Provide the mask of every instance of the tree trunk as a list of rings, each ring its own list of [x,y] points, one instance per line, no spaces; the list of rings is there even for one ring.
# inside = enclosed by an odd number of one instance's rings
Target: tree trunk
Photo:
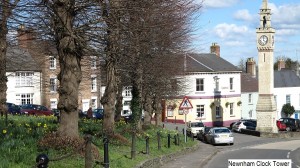
[[[5,113],[6,119],[7,117],[6,97],[7,85],[6,66],[6,57],[7,45],[6,36],[8,32],[7,25],[7,20],[8,18],[11,14],[11,10],[12,10],[9,6],[9,1],[7,0],[5,0],[0,3],[2,7],[1,6],[2,10],[0,10],[0,19],[1,17],[0,24],[1,24],[0,31],[0,112],[2,117]]]
[[[82,47],[79,38],[75,35],[73,25],[75,9],[75,4],[74,0],[67,0],[63,1],[54,1],[52,7],[54,11],[56,11],[53,17],[53,28],[54,28],[60,67],[60,72],[58,75],[58,80],[60,81],[60,85],[58,90],[59,96],[58,108],[61,114],[61,121],[58,130],[60,136],[66,136],[74,138],[79,136],[78,125],[78,95],[79,85],[81,81],[82,76],[80,63],[82,55]]]
[[[119,81],[118,83],[118,89],[116,97],[117,97],[116,100],[117,98],[116,105],[116,109],[115,113],[116,111],[115,117],[115,121],[120,121],[121,117],[121,113],[123,109],[123,102],[122,104],[123,99],[122,95],[123,87]]]
[[[116,93],[116,82],[115,69],[115,65],[114,61],[108,61],[107,64],[106,68],[107,70],[107,79],[105,92],[101,100],[102,105],[103,103],[104,109],[103,127],[103,131],[105,135],[110,135],[114,134],[114,123],[115,125],[114,118],[115,109]]]
[[[146,101],[145,99],[144,110],[145,110],[144,113],[144,121],[143,125],[148,126],[151,124],[152,114],[153,109],[152,106],[152,100],[150,96],[145,96],[146,98],[145,97]]]

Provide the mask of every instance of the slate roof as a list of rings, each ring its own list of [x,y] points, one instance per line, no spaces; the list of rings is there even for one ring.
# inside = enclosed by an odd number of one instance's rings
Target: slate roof
[[[241,92],[258,92],[258,82],[257,78],[252,76],[251,74],[247,73],[241,73]]]
[[[275,70],[274,73],[274,88],[287,87],[300,87],[300,78],[296,73],[294,70],[285,69],[281,69],[280,71]],[[241,92],[258,92],[258,74],[256,77],[252,77],[250,74],[246,73],[242,73],[241,76]]]
[[[205,54],[196,54],[192,53],[194,54],[187,54],[186,57],[186,72],[242,72],[238,68],[221,57],[220,57],[215,54],[203,53]]]
[[[300,87],[300,80],[299,76],[297,76],[296,72],[292,70],[284,69],[279,70],[281,71],[274,71],[274,86],[275,88],[282,87]]]
[[[22,71],[41,71],[41,69],[39,65],[37,65],[37,64],[31,56],[30,53],[25,50],[18,47],[9,47],[7,48],[6,57],[6,70],[7,72]]]

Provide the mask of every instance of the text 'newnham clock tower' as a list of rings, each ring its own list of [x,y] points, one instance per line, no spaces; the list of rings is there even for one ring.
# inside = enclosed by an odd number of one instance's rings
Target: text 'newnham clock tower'
[[[257,38],[258,60],[258,67],[259,95],[257,104],[256,108],[257,116],[257,125],[256,130],[262,132],[270,132],[277,133],[278,131],[276,124],[277,114],[277,109],[273,94],[274,82],[274,68],[273,70],[274,58],[273,54],[274,50],[274,40],[275,29],[271,27],[271,11],[268,7],[268,0],[263,0],[262,4],[262,8],[260,10],[260,27],[256,29]]]

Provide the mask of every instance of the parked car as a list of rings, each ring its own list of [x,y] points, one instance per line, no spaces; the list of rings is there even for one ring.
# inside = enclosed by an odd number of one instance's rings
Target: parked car
[[[187,130],[187,135],[196,137],[197,135],[200,131],[200,130],[204,130],[204,126],[205,127],[203,123],[201,122],[188,122],[187,124],[187,128],[186,132]]]
[[[284,120],[277,120],[276,123],[277,127],[279,131],[286,131],[286,124],[282,121]]]
[[[28,115],[34,115],[38,116],[43,115],[47,116],[54,115],[54,113],[46,107],[41,105],[31,104],[25,104],[21,106],[21,113]]]
[[[104,109],[93,109],[92,113],[93,112],[92,116],[93,114],[92,118],[95,119],[103,119],[104,113]]]
[[[206,127],[205,125],[204,130],[200,130],[200,131],[197,135],[197,139],[203,142],[207,143],[207,141],[206,136],[211,128],[212,127]]]
[[[233,123],[232,130],[237,132],[241,132],[242,129],[255,130],[256,130],[256,124],[252,123],[254,122],[246,121],[240,121],[238,122],[234,124]]]
[[[279,119],[280,123],[282,123],[286,125],[286,129],[284,130],[289,131],[296,131],[300,130],[300,121],[299,119],[289,118],[281,118]],[[283,125],[282,127],[284,127]]]
[[[251,122],[256,125],[257,125],[257,120],[253,119],[240,119],[240,120],[233,122],[230,124],[230,129],[232,129],[232,126],[238,122],[241,121],[246,121]]]
[[[6,102],[8,103],[6,103],[8,112],[10,114],[16,115],[17,114],[21,114],[21,110],[19,106],[13,103]]]
[[[233,145],[234,143],[234,137],[232,132],[226,127],[213,127],[215,128],[211,128],[206,136],[207,142],[208,142],[213,145],[220,144],[228,144]]]

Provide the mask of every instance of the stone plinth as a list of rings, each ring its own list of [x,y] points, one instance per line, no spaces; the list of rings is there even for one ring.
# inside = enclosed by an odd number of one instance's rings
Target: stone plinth
[[[272,132],[273,133],[278,133],[278,129],[276,125],[277,113],[277,109],[273,95],[259,95],[258,102],[256,107],[257,117],[257,125],[256,130],[260,132],[264,132],[268,133]]]

